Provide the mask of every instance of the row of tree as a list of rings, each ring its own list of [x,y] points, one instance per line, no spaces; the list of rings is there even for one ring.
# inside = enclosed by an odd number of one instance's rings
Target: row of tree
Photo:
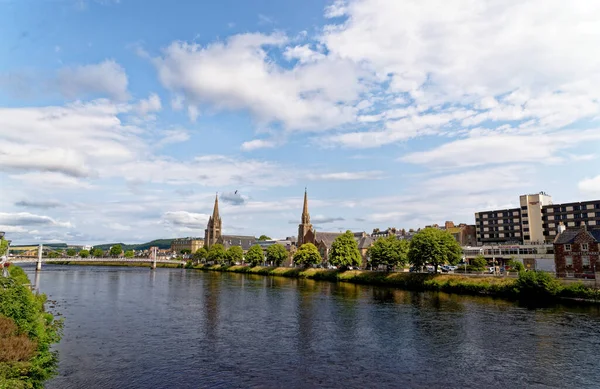
[[[288,252],[284,246],[279,244],[274,244],[268,247],[265,254],[261,246],[257,245],[253,245],[244,255],[243,249],[239,246],[232,246],[227,250],[222,244],[213,244],[208,251],[204,247],[199,249],[192,255],[192,259],[197,262],[210,262],[223,265],[228,264],[232,265],[244,262],[252,266],[256,266],[264,263],[265,261],[275,266],[281,266],[288,256]]]
[[[368,254],[372,268],[384,267],[389,270],[409,264],[420,269],[426,265],[434,265],[436,272],[438,266],[458,263],[462,257],[462,250],[459,244],[449,232],[433,228],[426,228],[417,233],[410,242],[391,236],[380,238],[368,249]],[[241,247],[233,246],[226,250],[221,244],[214,244],[208,251],[204,248],[197,250],[193,255],[193,260],[199,262],[210,262],[220,264],[234,264],[244,262],[253,266],[267,262],[275,266],[280,266],[288,256],[287,251],[284,246],[277,244],[269,246],[265,254],[259,245],[252,246],[245,255]],[[337,237],[332,244],[328,257],[329,264],[345,270],[350,267],[360,267],[362,263],[362,257],[355,239],[351,231],[347,231]],[[323,260],[321,254],[315,245],[311,243],[305,243],[293,254],[293,260],[296,265],[307,267],[321,264]]]

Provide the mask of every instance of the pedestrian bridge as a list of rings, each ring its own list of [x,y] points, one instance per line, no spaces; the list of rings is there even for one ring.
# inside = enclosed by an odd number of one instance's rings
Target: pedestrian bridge
[[[89,258],[72,257],[57,258],[41,257],[43,258],[25,257],[17,257],[8,258],[7,262],[15,264],[32,263],[38,264],[38,269],[41,269],[41,263],[54,262],[86,262],[84,263],[93,262],[104,263],[108,262],[127,263],[150,263],[154,269],[157,263],[166,263],[184,265],[186,261],[163,259],[157,259],[145,257],[133,258],[114,258],[110,257],[106,258],[99,257]]]

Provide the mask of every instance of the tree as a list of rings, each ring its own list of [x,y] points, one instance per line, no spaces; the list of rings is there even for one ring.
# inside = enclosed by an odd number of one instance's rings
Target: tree
[[[420,268],[427,264],[433,265],[437,274],[438,266],[448,263],[453,264],[458,263],[462,256],[462,250],[459,244],[449,232],[435,228],[428,227],[417,232],[410,241],[408,256],[409,262],[415,267]]]
[[[288,257],[288,253],[286,249],[283,245],[279,244],[273,244],[267,248],[266,253],[266,257],[268,262],[272,262],[276,266],[280,266]]]
[[[90,255],[90,251],[84,249],[79,252],[79,256],[82,258],[88,258]]]
[[[263,263],[264,259],[264,254],[262,249],[261,246],[257,245],[253,245],[248,251],[245,256],[245,262],[249,263],[252,266],[257,266],[262,263]]]
[[[239,263],[243,260],[243,249],[239,246],[231,246],[227,251],[227,258],[228,262],[232,265],[236,265],[234,264]]]
[[[394,266],[404,266],[408,261],[408,257],[409,245],[408,241],[398,239],[393,235],[384,238],[380,238],[368,249],[368,253],[372,267],[376,268],[383,264],[389,272]]]
[[[509,270],[513,270],[517,272],[521,272],[521,271],[525,270],[524,264],[520,262],[513,259],[507,263],[507,266],[511,269]]]
[[[67,248],[66,255],[70,257],[75,256],[77,252],[76,251],[75,249],[71,248],[69,248],[68,250]]]
[[[212,262],[216,264],[221,264],[225,263],[226,259],[226,251],[223,245],[221,244],[213,244],[208,251],[207,259]]]
[[[119,244],[115,245],[110,248],[109,254],[114,257],[120,256],[123,251],[122,246]]]
[[[343,234],[336,237],[332,244],[329,257],[329,261],[332,265],[340,267],[344,269],[348,268],[350,266],[360,266],[362,260],[357,243],[351,231],[348,230]]]
[[[104,255],[104,253],[102,249],[98,248],[94,248],[91,252],[90,254],[94,257],[103,257]]]
[[[202,262],[206,260],[208,255],[206,248],[202,247],[201,246],[193,255],[193,260],[197,262]]]
[[[124,256],[126,258],[132,258],[136,255],[135,254],[133,250],[127,250],[129,251],[125,251]]]
[[[3,255],[7,254],[8,246],[8,242],[4,237],[0,237],[0,256],[5,256]]]
[[[322,259],[320,254],[317,248],[314,244],[310,243],[304,243],[298,250],[294,255],[293,259],[296,264],[301,265],[305,267],[310,267],[311,265],[315,265],[321,263]]]
[[[470,268],[473,270],[477,271],[481,271],[485,269],[488,265],[487,261],[483,255],[480,254],[473,258],[472,262],[471,260]]]
[[[191,254],[191,249],[182,249],[180,252],[180,254],[184,255],[189,254]]]
[[[271,240],[271,238],[265,235],[261,235],[258,239],[260,241],[264,241]]]

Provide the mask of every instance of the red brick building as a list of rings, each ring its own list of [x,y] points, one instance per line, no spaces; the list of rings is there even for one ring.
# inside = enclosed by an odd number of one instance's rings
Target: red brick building
[[[593,278],[598,275],[600,279],[600,229],[588,229],[584,224],[581,228],[573,229],[568,229],[560,233],[554,241],[555,260],[556,272],[558,277]]]

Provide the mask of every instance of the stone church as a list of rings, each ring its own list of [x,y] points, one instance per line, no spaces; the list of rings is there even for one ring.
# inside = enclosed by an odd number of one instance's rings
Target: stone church
[[[208,251],[211,246],[218,243],[223,245],[226,249],[232,246],[241,246],[244,252],[245,252],[252,246],[258,242],[254,236],[230,235],[222,235],[222,220],[219,214],[218,194],[215,198],[213,213],[209,218],[207,226],[205,230],[204,246]]]
[[[319,251],[324,262],[328,261],[329,254],[333,241],[343,232],[316,232],[310,221],[310,215],[308,209],[308,203],[307,192],[305,189],[303,209],[300,223],[298,229],[297,245],[299,248],[302,244],[311,243],[315,245]],[[355,233],[353,233],[354,238],[357,242],[359,250],[363,259],[363,266],[366,262],[366,251],[373,243],[372,239],[364,232]]]

